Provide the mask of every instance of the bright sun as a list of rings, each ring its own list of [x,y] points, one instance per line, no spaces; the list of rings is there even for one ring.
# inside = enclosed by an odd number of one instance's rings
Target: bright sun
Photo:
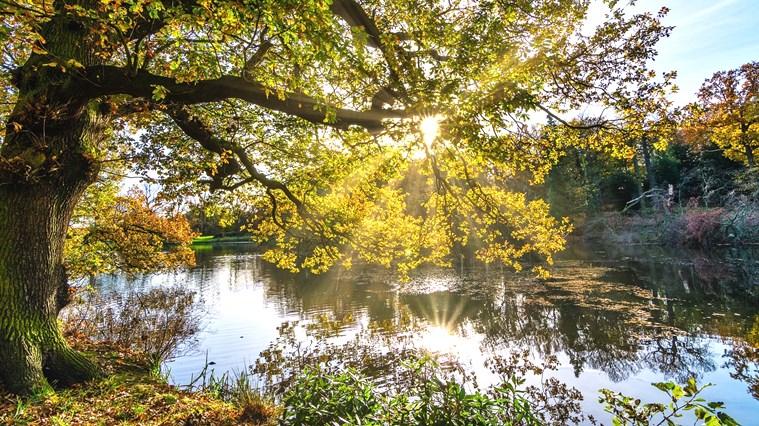
[[[430,116],[425,116],[420,123],[420,130],[422,134],[423,141],[427,148],[430,148],[437,137],[439,133],[440,122],[442,117],[438,115],[432,115]]]

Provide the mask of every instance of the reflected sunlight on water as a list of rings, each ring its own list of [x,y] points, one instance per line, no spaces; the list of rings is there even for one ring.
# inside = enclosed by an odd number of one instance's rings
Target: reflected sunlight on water
[[[239,245],[198,253],[198,266],[187,272],[151,276],[130,280],[118,276],[102,280],[99,286],[116,290],[178,284],[196,291],[206,319],[196,347],[166,364],[175,383],[185,384],[203,368],[207,356],[216,372],[244,371],[276,341],[288,350],[309,351],[327,342],[322,355],[331,361],[371,363],[378,375],[393,368],[409,349],[421,348],[444,355],[476,375],[484,386],[496,380],[484,364],[491,357],[526,350],[536,362],[555,354],[559,369],[550,374],[584,392],[584,410],[605,418],[597,401],[597,390],[604,387],[647,399],[655,395],[651,382],[696,375],[700,382],[716,383],[705,395],[726,402],[729,413],[744,421],[759,410],[759,374],[754,346],[759,340],[759,265],[754,254],[743,251],[727,251],[717,260],[695,254],[674,258],[665,251],[594,252],[578,247],[560,257],[549,280],[542,282],[505,272],[500,268],[474,268],[422,271],[407,284],[399,284],[374,269],[315,276],[285,274],[262,261],[247,246]]]

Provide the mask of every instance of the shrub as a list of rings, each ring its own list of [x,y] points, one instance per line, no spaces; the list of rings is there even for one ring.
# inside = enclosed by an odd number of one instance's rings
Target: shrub
[[[524,425],[565,424],[581,422],[581,418],[547,419],[540,415],[537,401],[529,400],[527,392],[517,390],[520,381],[507,380],[483,392],[466,377],[458,380],[442,372],[437,364],[427,358],[404,364],[417,380],[401,392],[393,392],[390,388],[377,386],[370,379],[353,369],[346,369],[340,372],[332,372],[317,368],[309,368],[298,377],[283,399],[284,410],[279,424],[284,426],[309,424],[330,425],[416,425],[422,426],[449,425]],[[723,425],[738,425],[724,410],[724,403],[706,400],[700,397],[703,390],[713,385],[698,386],[694,378],[690,378],[683,386],[671,381],[651,384],[666,394],[667,403],[643,403],[638,399],[603,388],[599,400],[612,416],[612,424],[638,426],[653,424],[679,425],[686,414],[692,413],[688,423],[716,426]],[[509,364],[513,373],[521,367]],[[588,418],[592,424],[597,424],[594,419]]]
[[[162,362],[175,355],[180,345],[189,343],[200,327],[200,316],[193,292],[180,288],[156,288],[145,292],[131,291],[125,294],[110,292],[102,294],[93,290],[85,293],[79,301],[66,308],[62,314],[64,325],[64,334],[77,335],[101,342],[112,344],[143,356],[152,367],[158,368]]]
[[[691,423],[713,426],[723,425],[728,426],[739,425],[734,419],[722,411],[724,404],[720,402],[709,402],[699,396],[703,390],[713,385],[698,386],[694,378],[690,378],[685,385],[668,382],[653,383],[652,385],[667,395],[668,403],[642,403],[640,399],[633,398],[607,389],[602,389],[599,401],[605,405],[605,410],[613,415],[613,425],[643,426],[648,425],[675,425],[677,420],[683,417],[686,412],[691,412],[697,421]]]
[[[709,246],[721,241],[721,234],[720,232],[722,216],[725,210],[721,208],[706,210],[686,211],[683,217],[685,231],[683,236],[682,243],[686,245],[697,246]]]
[[[317,369],[308,369],[300,375],[283,399],[284,410],[280,425],[320,424],[325,425],[473,425],[535,425],[544,424],[532,413],[530,405],[513,382],[506,382],[494,387],[487,393],[482,393],[473,386],[471,391],[467,389],[466,381],[458,382],[452,377],[444,375],[437,365],[428,358],[405,365],[419,380],[402,392],[394,392],[387,388],[379,388],[367,378],[354,370],[348,369],[338,373],[332,373]]]
[[[317,369],[307,369],[297,379],[283,398],[284,410],[281,425],[295,425],[316,424],[323,425],[360,423],[369,424],[378,422],[380,413],[382,409],[376,389],[368,380],[353,369],[347,369],[343,373],[335,374],[326,373]]]

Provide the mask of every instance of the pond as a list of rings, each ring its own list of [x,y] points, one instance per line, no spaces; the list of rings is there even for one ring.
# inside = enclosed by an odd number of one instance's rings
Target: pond
[[[264,350],[268,357],[321,352],[327,356],[374,362],[380,374],[410,349],[425,349],[475,374],[482,385],[496,380],[484,365],[492,358],[522,351],[536,363],[555,357],[558,368],[547,373],[583,392],[583,410],[603,420],[608,419],[597,400],[600,388],[608,388],[649,401],[660,396],[650,383],[670,379],[682,381],[694,374],[700,383],[716,384],[705,392],[707,399],[725,401],[728,412],[743,424],[753,424],[759,406],[759,251],[726,249],[710,256],[673,249],[631,247],[600,250],[577,244],[558,257],[550,279],[542,282],[498,268],[461,264],[451,270],[431,269],[418,272],[409,283],[399,283],[382,271],[357,269],[318,276],[283,273],[261,259],[250,245],[238,244],[207,248],[197,253],[197,266],[188,271],[137,278],[107,277],[100,280],[100,288],[119,290],[177,284],[195,291],[203,314],[203,328],[193,345],[167,364],[172,382],[186,385],[209,362],[216,373],[249,371]]]

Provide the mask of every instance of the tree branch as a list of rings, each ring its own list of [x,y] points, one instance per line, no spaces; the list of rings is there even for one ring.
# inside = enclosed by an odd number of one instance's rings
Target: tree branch
[[[575,130],[605,129],[608,129],[608,121],[600,121],[595,123],[587,124],[583,125],[573,124],[565,120],[542,105],[543,104],[536,103],[535,105],[540,109],[545,112],[548,116],[554,119],[566,127]]]
[[[332,13],[346,21],[352,27],[362,27],[369,37],[368,44],[373,47],[381,47],[381,34],[375,22],[359,4],[354,0],[334,0],[330,6]]]
[[[380,131],[383,127],[382,120],[390,118],[403,118],[406,112],[397,110],[375,109],[361,111],[325,106],[317,100],[304,94],[294,93],[285,94],[284,99],[280,99],[274,91],[257,82],[227,75],[214,79],[210,79],[193,82],[179,82],[172,78],[153,74],[144,70],[133,72],[125,68],[110,66],[88,67],[84,72],[81,87],[72,89],[78,91],[71,96],[86,96],[90,98],[119,94],[148,99],[152,99],[157,88],[162,87],[168,91],[160,102],[173,104],[188,105],[221,101],[227,99],[239,99],[268,109],[282,112],[318,124],[325,124],[340,128],[346,128],[352,125],[360,126],[372,131]],[[334,121],[328,121],[328,116],[334,116]]]
[[[221,154],[227,151],[234,153],[237,159],[231,158],[228,163],[230,169],[224,173],[215,175],[212,185],[217,184],[217,175],[222,179],[240,170],[239,161],[252,179],[264,186],[268,191],[279,190],[295,205],[298,211],[306,219],[308,214],[302,201],[292,193],[284,183],[270,178],[258,171],[245,150],[237,144],[215,136],[209,128],[198,119],[192,116],[190,112],[180,106],[166,108],[166,112],[186,134],[200,143],[206,149],[217,154]],[[218,188],[224,187],[222,182],[218,182]],[[250,181],[246,178],[243,182]]]

